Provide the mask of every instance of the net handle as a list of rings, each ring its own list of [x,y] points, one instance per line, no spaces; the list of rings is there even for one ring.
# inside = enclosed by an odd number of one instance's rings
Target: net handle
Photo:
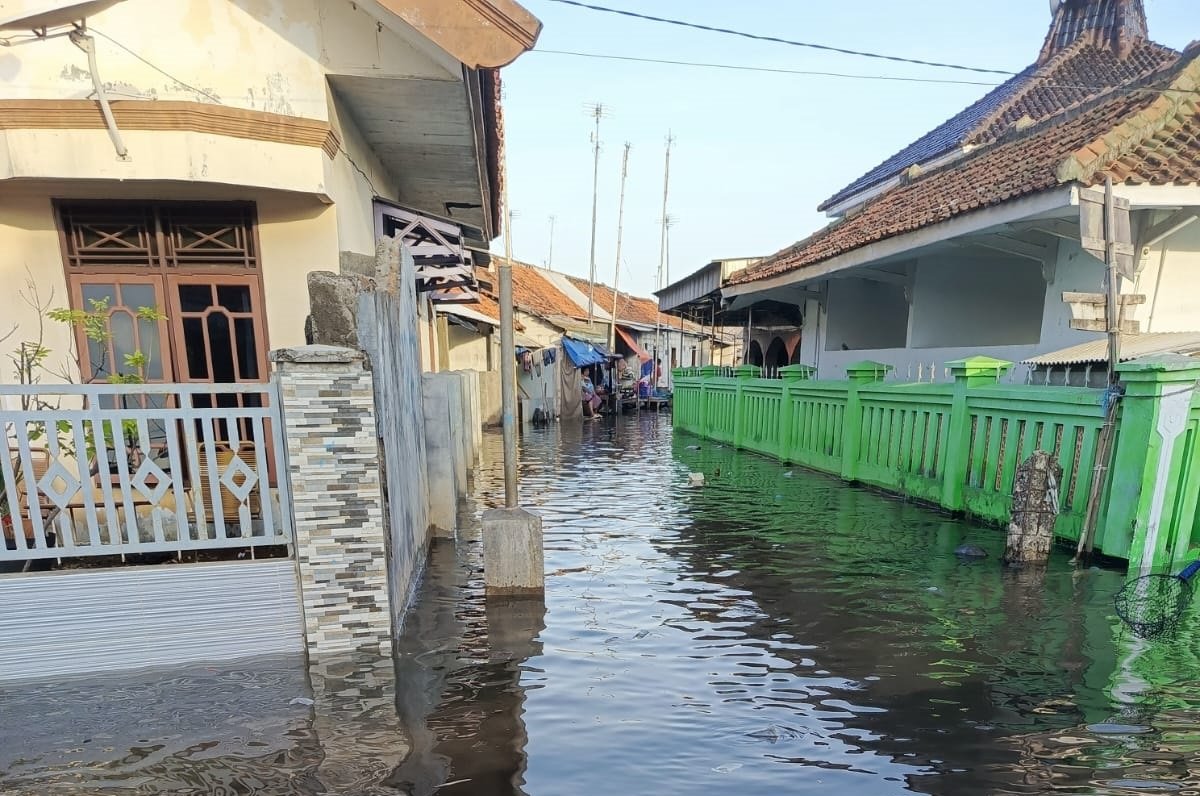
[[[1186,582],[1191,580],[1197,573],[1200,573],[1200,559],[1198,559],[1187,566],[1179,573],[1178,577]]]

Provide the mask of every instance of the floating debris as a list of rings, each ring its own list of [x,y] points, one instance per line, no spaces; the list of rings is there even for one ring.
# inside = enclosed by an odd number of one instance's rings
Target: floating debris
[[[1142,725],[1133,725],[1117,723],[1098,723],[1086,726],[1088,731],[1096,734],[1105,735],[1133,735],[1146,734],[1152,732],[1152,728]]]
[[[743,767],[743,764],[739,763],[732,763],[719,766],[712,769],[713,772],[725,774],[731,773]]]
[[[292,705],[313,706],[315,703],[313,699],[305,697],[298,697],[293,699],[288,703]]]
[[[697,445],[688,445],[685,449],[690,450],[697,451],[702,449],[701,446]]]
[[[705,483],[705,477],[703,473],[699,472],[696,472],[688,474],[688,485],[691,487],[702,487]]]
[[[977,545],[964,543],[955,548],[954,555],[959,558],[966,559],[983,559],[989,556],[987,551]]]

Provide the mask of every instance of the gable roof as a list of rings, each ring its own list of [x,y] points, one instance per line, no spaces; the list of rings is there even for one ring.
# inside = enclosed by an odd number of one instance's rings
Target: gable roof
[[[877,241],[909,232],[970,212],[1072,182],[1093,185],[1110,176],[1116,181],[1138,184],[1200,184],[1200,168],[1196,156],[1200,133],[1200,48],[1198,43],[1176,64],[1136,86],[1118,88],[1029,129],[1016,132],[957,161],[927,173],[868,202],[861,211],[729,278],[731,284],[751,282],[804,268]]]
[[[923,165],[958,151],[962,146],[975,146],[998,140],[1023,118],[1032,124],[1050,117],[1102,91],[1140,79],[1178,58],[1179,53],[1146,39],[1145,15],[1140,0],[1066,0],[1059,6],[1039,59],[972,105],[890,157],[824,201],[817,209],[825,211],[868,189],[884,184],[914,165]]]
[[[550,271],[514,261],[512,267],[514,305],[517,309],[550,321],[555,325],[561,325],[561,321],[587,321],[587,307],[554,283],[560,279],[586,297],[590,285],[586,279]],[[620,291],[617,310],[618,323],[652,326],[657,324],[674,329],[679,329],[681,319],[658,312],[657,301],[647,298],[635,297]],[[596,319],[607,327],[613,300],[613,290],[609,287],[598,282],[595,287]],[[485,314],[499,316],[499,309],[492,296],[482,295],[477,308]],[[686,320],[683,329],[695,333],[702,333],[701,327]],[[499,264],[504,258],[493,257],[493,262]],[[494,280],[484,280],[488,285]]]
[[[618,295],[616,315],[618,323],[627,323],[648,326],[660,325],[667,328],[678,329],[680,324],[680,318],[660,312],[656,301],[652,299],[637,297],[618,291]],[[595,300],[598,306],[610,314],[613,307],[614,290],[603,283],[595,283]],[[579,289],[586,294],[591,286],[588,280],[572,276],[566,277]],[[685,329],[696,332],[700,327],[686,319],[683,323]]]

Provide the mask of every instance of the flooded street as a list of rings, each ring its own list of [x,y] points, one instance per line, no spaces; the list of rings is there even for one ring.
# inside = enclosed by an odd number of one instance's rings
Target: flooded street
[[[817,794],[1200,793],[1200,667],[1194,614],[1176,641],[1151,645],[1120,632],[1110,604],[1123,576],[1110,570],[1075,571],[1061,550],[1044,573],[1003,572],[998,562],[1004,535],[762,458],[673,434],[668,417],[641,416],[530,432],[522,439],[522,500],[544,517],[547,577],[546,607],[528,602],[484,603],[477,513],[503,497],[498,435],[488,438],[489,462],[478,477],[460,545],[437,544],[393,663],[357,660],[309,674],[298,661],[274,661],[92,681],[0,686],[0,793],[532,794]],[[953,553],[963,541],[983,546],[991,558],[963,562]],[[688,488],[688,472],[705,472],[707,486]]]

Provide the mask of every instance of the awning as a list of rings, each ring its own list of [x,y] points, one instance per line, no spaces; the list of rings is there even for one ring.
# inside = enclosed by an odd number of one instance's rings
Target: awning
[[[576,340],[563,336],[562,341],[563,349],[575,367],[583,367],[596,364],[603,364],[607,362],[607,357],[596,349],[592,344],[585,341]]]
[[[617,326],[616,331],[620,337],[625,343],[638,357],[643,362],[648,361],[652,358],[650,354],[636,344],[632,336],[621,326]]]
[[[1119,357],[1122,362],[1153,355],[1171,353],[1194,356],[1200,352],[1200,332],[1180,332],[1176,333],[1156,333],[1122,334]],[[1108,363],[1108,342],[1106,338],[1099,339],[1024,360],[1023,364],[1045,367],[1085,364]]]

